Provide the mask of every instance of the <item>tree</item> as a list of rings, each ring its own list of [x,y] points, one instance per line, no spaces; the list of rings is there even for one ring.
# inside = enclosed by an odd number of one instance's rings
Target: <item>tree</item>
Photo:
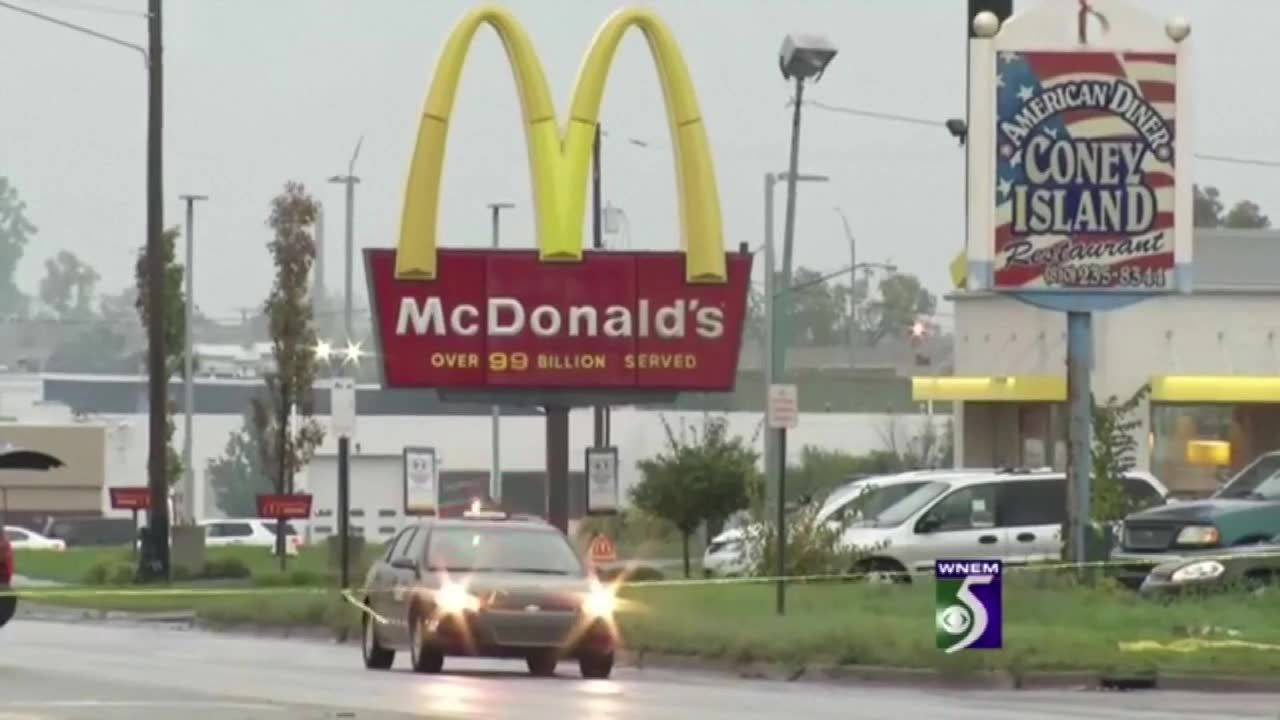
[[[825,346],[847,344],[848,298],[847,288],[821,280],[823,274],[803,267],[796,270],[792,282],[792,287],[796,288],[790,295],[791,309],[791,343],[796,346]]]
[[[268,323],[275,369],[266,377],[267,395],[253,400],[252,417],[259,442],[261,458],[278,493],[292,493],[294,476],[310,461],[315,448],[323,439],[323,429],[313,417],[313,387],[317,373],[316,338],[313,307],[309,295],[311,270],[316,252],[313,229],[319,206],[300,183],[288,182],[283,193],[273,199],[268,224],[274,235],[267,245],[275,268],[275,279],[263,307]],[[284,524],[281,520],[277,540],[277,550],[284,564]],[[295,408],[299,419],[295,428],[290,421]]]
[[[222,455],[207,462],[206,475],[213,490],[217,507],[229,517],[251,517],[257,514],[256,495],[272,492],[271,480],[263,464],[263,457],[259,443],[259,436],[255,430],[252,410],[244,414],[242,427],[230,433]]]
[[[68,251],[63,250],[45,262],[45,275],[40,282],[39,293],[40,301],[53,310],[59,319],[83,320],[92,317],[96,286],[101,277],[93,268]]]
[[[27,306],[27,298],[16,285],[16,269],[21,260],[30,237],[38,232],[38,228],[25,217],[26,204],[19,199],[17,189],[4,177],[0,177],[0,316],[24,316]]]
[[[1260,205],[1248,200],[1240,200],[1227,211],[1218,189],[1212,186],[1201,187],[1197,185],[1193,187],[1193,216],[1194,226],[1198,228],[1261,229],[1269,228],[1271,224],[1269,218],[1261,213]]]
[[[179,233],[176,228],[171,228],[162,233],[160,247],[164,269],[163,280],[166,305],[161,311],[164,317],[165,377],[166,381],[183,371],[185,328],[185,299],[183,286],[184,268],[177,262],[175,246]],[[148,249],[145,244],[139,251],[135,267],[135,307],[144,329],[149,331],[153,310],[149,307],[151,280],[149,269]],[[171,486],[181,477],[183,470],[181,458],[173,447],[175,428],[173,420],[174,404],[170,401],[166,407],[167,480]]]
[[[818,500],[837,487],[858,476],[887,474],[900,471],[902,467],[902,460],[896,453],[885,450],[876,450],[864,455],[855,455],[837,450],[829,450],[815,446],[806,445],[802,448],[800,464],[789,466],[787,476],[787,501]]]
[[[1136,509],[1124,488],[1123,478],[1136,467],[1137,442],[1132,433],[1143,424],[1136,414],[1142,403],[1151,394],[1150,384],[1141,387],[1130,397],[1122,401],[1114,394],[1101,403],[1091,397],[1092,433],[1091,453],[1092,465],[1092,482],[1091,507],[1094,521],[1117,522]]]
[[[139,356],[129,350],[126,338],[109,324],[93,323],[73,336],[69,341],[59,344],[50,355],[44,367],[51,372],[107,374],[135,373],[139,368]]]
[[[869,325],[868,340],[873,345],[886,337],[903,337],[912,325],[919,319],[932,317],[936,311],[937,298],[924,287],[915,275],[904,273],[894,273],[879,283],[880,300],[869,304],[867,316]]]
[[[684,573],[690,575],[689,539],[702,523],[722,522],[735,512],[746,509],[759,479],[756,463],[758,455],[740,436],[729,437],[726,419],[706,416],[700,432],[696,429],[677,434],[666,420],[662,419],[668,442],[667,451],[637,463],[643,479],[630,490],[631,500],[637,508],[672,524],[681,535]]]

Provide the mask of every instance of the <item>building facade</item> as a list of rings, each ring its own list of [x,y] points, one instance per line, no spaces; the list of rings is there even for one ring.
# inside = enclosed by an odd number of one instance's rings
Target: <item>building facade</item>
[[[1092,387],[1096,400],[1127,399],[1147,385],[1151,392],[1135,414],[1141,425],[1134,432],[1138,466],[1154,473],[1174,491],[1197,496],[1212,492],[1223,473],[1241,467],[1262,452],[1280,448],[1280,272],[1280,231],[1197,231],[1194,241],[1192,292],[1156,297],[1121,309],[1095,314]],[[969,466],[1009,465],[1066,467],[1066,316],[992,293],[960,290],[949,297],[955,304],[955,375],[913,378],[913,398],[918,401],[955,401],[956,463]],[[1187,457],[1196,440],[1229,443],[1229,459],[1224,467],[1205,466]]]

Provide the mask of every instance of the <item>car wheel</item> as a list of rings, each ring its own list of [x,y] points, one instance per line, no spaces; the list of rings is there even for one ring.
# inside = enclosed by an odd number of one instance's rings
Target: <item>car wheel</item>
[[[16,611],[17,600],[16,596],[9,595],[0,598],[0,627],[3,627],[12,618]]]
[[[422,633],[422,621],[416,612],[410,616],[409,625],[409,641],[412,666],[415,672],[436,674],[442,671],[444,659],[443,653],[429,647]]]
[[[857,563],[852,570],[854,580],[871,584],[907,584],[911,582],[911,578],[904,568],[893,561],[887,560],[871,560]]]
[[[527,663],[530,674],[540,677],[549,677],[554,675],[558,663],[558,659],[554,651],[535,651],[527,656]]]
[[[377,639],[376,628],[376,621],[367,613],[363,617],[362,640],[362,649],[364,664],[367,669],[380,670],[386,670],[391,668],[394,662],[395,652],[382,647]]]
[[[587,679],[608,679],[612,672],[614,661],[614,653],[587,654],[580,657],[579,662],[581,675]]]

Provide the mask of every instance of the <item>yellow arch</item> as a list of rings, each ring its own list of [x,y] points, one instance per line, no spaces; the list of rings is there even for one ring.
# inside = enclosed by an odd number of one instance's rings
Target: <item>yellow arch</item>
[[[586,206],[586,188],[595,129],[607,76],[617,48],[626,31],[635,26],[643,32],[655,62],[666,105],[672,140],[679,197],[681,237],[689,282],[710,283],[726,281],[725,256],[718,194],[708,141],[688,69],[668,27],[651,10],[623,9],[609,18],[596,35],[582,63],[573,94],[569,121],[561,134],[544,73],[530,39],[518,21],[505,8],[483,7],[468,13],[451,32],[441,52],[424,107],[408,178],[396,262],[396,277],[404,279],[432,279],[436,278],[437,218],[447,130],[463,65],[474,35],[481,25],[490,24],[500,37],[513,72],[523,116],[531,174],[540,257],[545,261],[579,261],[583,252],[582,223]]]

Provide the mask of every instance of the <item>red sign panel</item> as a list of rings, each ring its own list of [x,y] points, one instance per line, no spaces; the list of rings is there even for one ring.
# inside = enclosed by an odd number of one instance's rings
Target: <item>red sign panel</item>
[[[686,282],[683,252],[586,252],[581,263],[540,262],[536,251],[440,249],[437,279],[431,281],[395,279],[395,250],[367,250],[366,259],[377,320],[385,382],[388,387],[487,388],[571,390],[731,391],[735,380],[751,270],[751,255],[740,252],[727,255],[727,283],[690,285]]]
[[[113,487],[108,489],[112,510],[147,510],[150,506],[150,489],[146,487]]]
[[[312,496],[308,494],[263,494],[256,496],[258,516],[264,518],[291,520],[302,520],[310,517],[312,505]]]
[[[612,562],[616,561],[616,547],[610,538],[604,535],[596,535],[592,539],[589,545],[588,550],[590,560],[595,563],[599,563]]]

